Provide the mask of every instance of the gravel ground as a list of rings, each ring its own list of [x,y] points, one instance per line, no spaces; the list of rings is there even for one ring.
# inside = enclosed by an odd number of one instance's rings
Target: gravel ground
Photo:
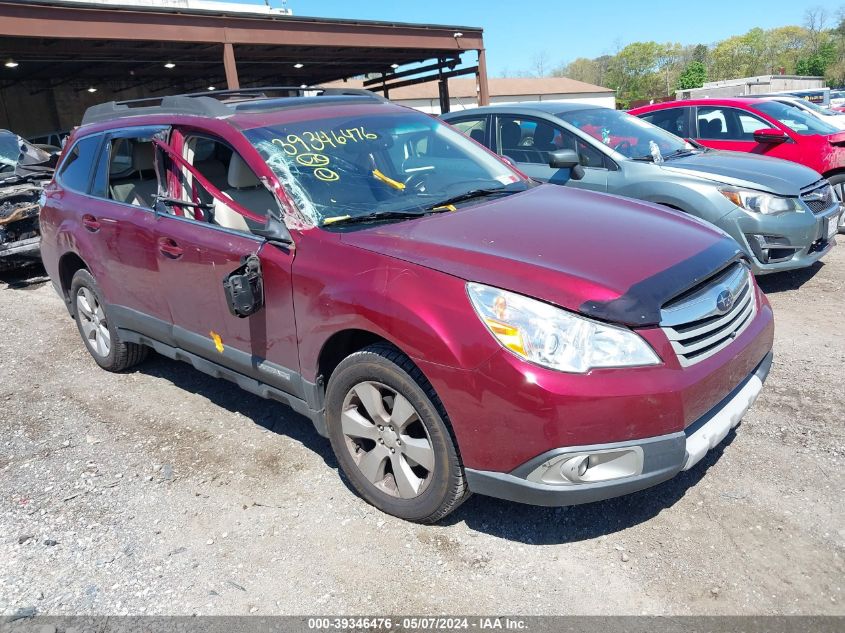
[[[418,526],[383,515],[356,497],[340,479],[330,448],[305,419],[181,364],[155,356],[134,371],[116,376],[99,369],[85,351],[76,330],[41,269],[0,280],[0,534],[0,615],[33,608],[41,614],[405,614],[409,613],[628,614],[845,614],[844,428],[845,303],[845,246],[840,246],[817,268],[760,280],[777,313],[774,369],[762,395],[736,432],[692,470],[656,488],[616,500],[565,509],[536,508],[475,496],[439,526]]]

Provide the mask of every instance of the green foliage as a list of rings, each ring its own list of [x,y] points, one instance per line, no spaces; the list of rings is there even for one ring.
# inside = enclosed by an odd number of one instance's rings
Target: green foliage
[[[823,76],[826,74],[828,67],[833,66],[840,58],[837,54],[836,46],[831,42],[826,42],[820,46],[815,54],[799,59],[796,65],[796,74],[810,76]]]
[[[631,102],[654,99],[672,95],[674,90],[699,87],[708,80],[720,80],[780,73],[825,76],[832,86],[845,83],[845,9],[834,28],[827,29],[817,20],[804,26],[785,26],[768,30],[754,28],[744,34],[731,37],[709,46],[702,44],[683,46],[677,43],[637,42],[629,44],[612,55],[604,55],[595,59],[579,58],[554,70],[553,74],[615,89],[620,107],[628,107]]]
[[[681,73],[676,84],[679,90],[698,88],[702,86],[707,80],[707,69],[704,63],[700,61],[691,61],[684,69]]]

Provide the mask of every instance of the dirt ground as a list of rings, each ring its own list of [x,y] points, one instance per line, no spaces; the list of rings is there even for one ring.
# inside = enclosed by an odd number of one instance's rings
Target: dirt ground
[[[329,446],[303,417],[157,355],[135,370],[118,376],[100,370],[85,351],[74,325],[40,269],[0,281],[0,615],[30,608],[46,614],[492,614],[845,614],[845,493],[845,335],[845,244],[841,244],[815,269],[761,279],[777,314],[774,368],[762,394],[739,428],[695,468],[658,487],[625,498],[565,509],[536,508],[475,496],[439,526],[418,526],[383,515],[356,497],[341,480]]]

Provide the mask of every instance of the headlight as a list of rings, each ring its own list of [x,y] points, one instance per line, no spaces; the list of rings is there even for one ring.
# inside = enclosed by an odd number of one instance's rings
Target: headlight
[[[719,192],[737,206],[752,212],[773,215],[788,212],[804,212],[797,198],[783,197],[754,191],[729,188],[720,188]]]
[[[571,313],[546,303],[504,290],[475,283],[468,283],[467,288],[470,299],[477,314],[500,344],[524,359],[552,369],[568,372],[584,373],[593,368],[654,365],[660,363],[658,356],[641,337],[629,329],[607,325]]]

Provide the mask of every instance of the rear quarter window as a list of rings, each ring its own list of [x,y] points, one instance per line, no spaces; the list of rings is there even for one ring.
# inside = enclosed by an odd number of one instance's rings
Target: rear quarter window
[[[87,193],[90,185],[92,171],[98,157],[98,149],[102,138],[98,135],[81,138],[69,151],[60,168],[58,180],[63,187],[82,193]]]

